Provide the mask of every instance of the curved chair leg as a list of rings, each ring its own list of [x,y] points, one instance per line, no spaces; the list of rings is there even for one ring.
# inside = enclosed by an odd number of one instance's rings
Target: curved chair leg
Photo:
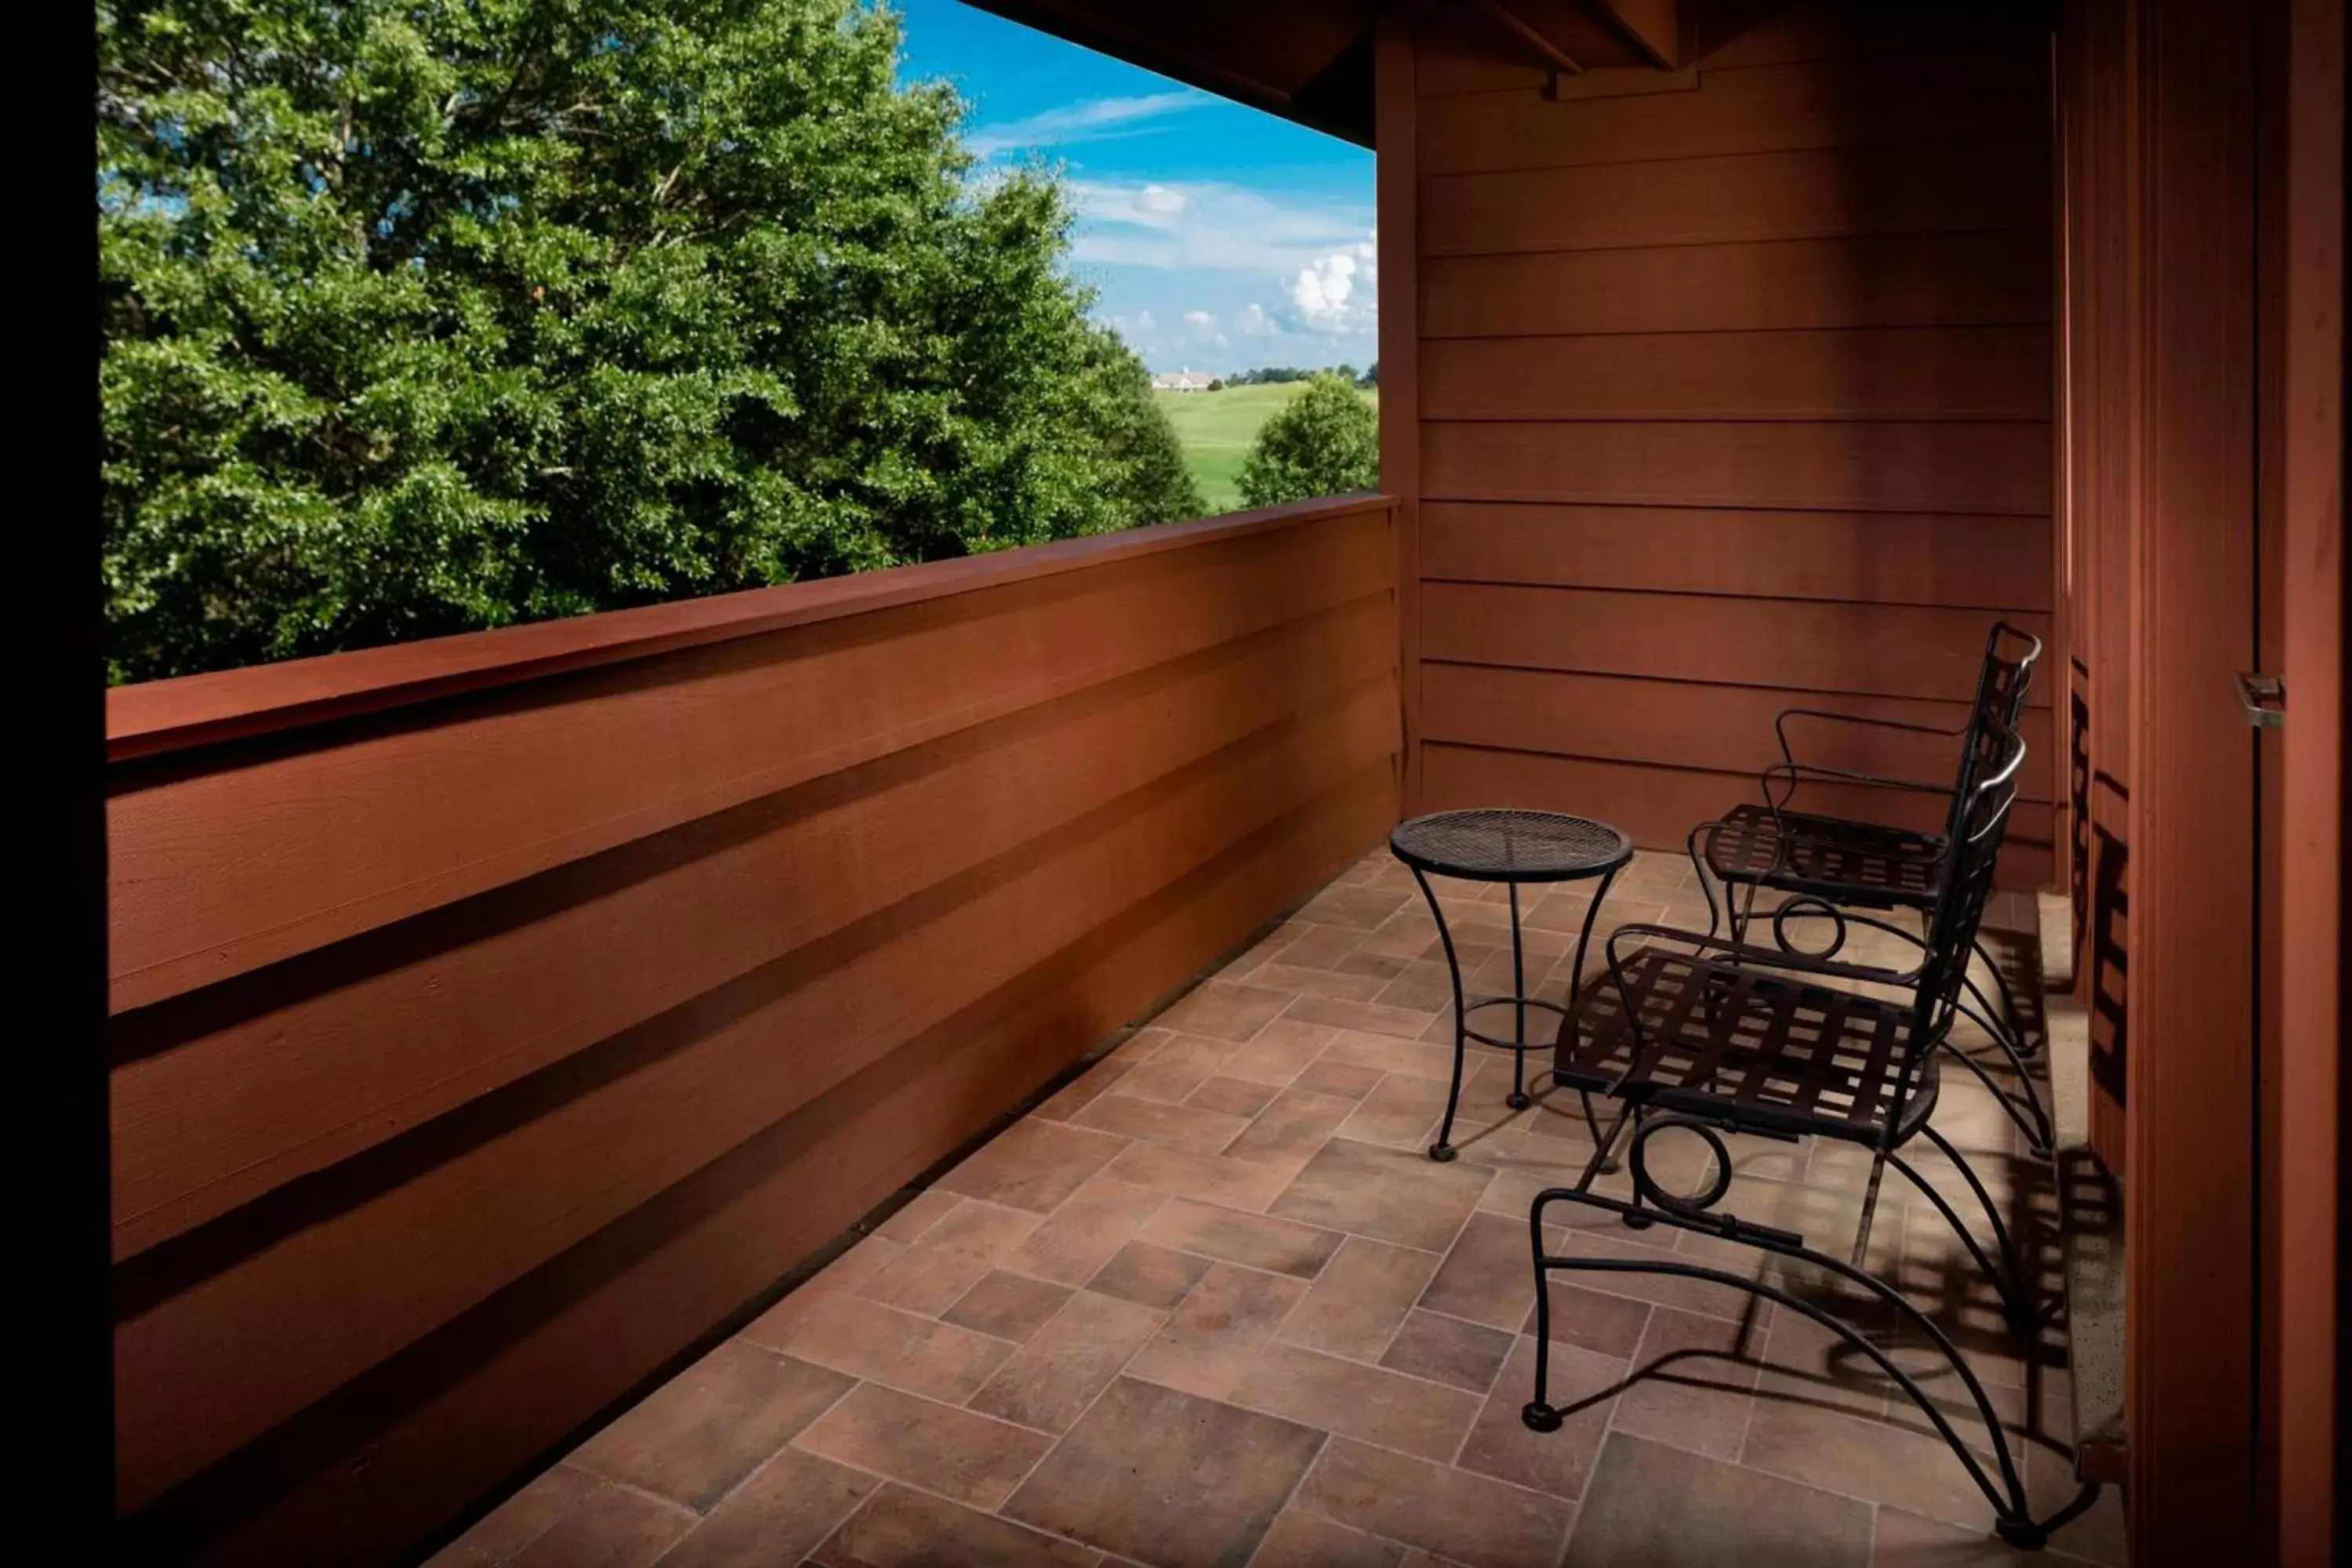
[[[1998,1099],[2037,1157],[2048,1157],[2053,1150],[2054,1137],[2051,1119],[2030,1074],[2025,1069],[2009,1043],[1990,1027],[1984,1016],[1962,1002],[1958,1010],[1988,1030],[1997,1047],[2007,1056],[2018,1080],[2018,1090],[2011,1091],[1995,1083],[1979,1062],[1947,1038],[1939,1043],[1952,1057],[1968,1068]]]
[[[1757,1246],[1758,1249],[1828,1270],[1869,1292],[1918,1331],[1952,1367],[1983,1426],[1993,1450],[1994,1470],[1990,1473],[1937,1403],[1879,1345],[1820,1307],[1765,1281],[1693,1262],[1549,1256],[1542,1247],[1542,1217],[1547,1204],[1568,1200],[1623,1213],[1623,1201],[1588,1191],[1553,1188],[1538,1194],[1530,1208],[1529,1223],[1538,1296],[1536,1371],[1532,1397],[1522,1410],[1522,1423],[1537,1432],[1557,1431],[1566,1414],[1549,1401],[1549,1305],[1544,1283],[1551,1271],[1653,1273],[1697,1279],[1747,1292],[1810,1319],[1869,1360],[1917,1407],[1990,1505],[2000,1539],[2023,1551],[2045,1546],[2052,1531],[2083,1510],[2096,1495],[2096,1486],[2087,1488],[2058,1513],[2035,1520],[2007,1434],[1977,1375],[1948,1335],[1918,1308],[1876,1277],[1812,1249],[1788,1233],[1744,1224],[1729,1215],[1682,1215],[1668,1211],[1654,1213],[1658,1221]]]
[[[1898,1154],[1889,1152],[1885,1159],[1930,1201],[1969,1253],[1979,1270],[1985,1275],[2001,1300],[2005,1318],[2012,1331],[2021,1337],[2032,1332],[2039,1323],[2022,1268],[2007,1227],[1985,1186],[1956,1149],[1939,1135],[1923,1126],[1922,1131],[1960,1172],[1991,1226],[1999,1262],[1989,1256],[1947,1198]]]
[[[2016,996],[2005,972],[1991,953],[1985,948],[1980,935],[1974,943],[1975,955],[1983,961],[1986,968],[1992,974],[2001,1004],[1999,1016],[2002,1017],[2021,1058],[2032,1059],[2040,1055],[2039,1046],[2026,1032],[2022,1016],[2016,1001]]]

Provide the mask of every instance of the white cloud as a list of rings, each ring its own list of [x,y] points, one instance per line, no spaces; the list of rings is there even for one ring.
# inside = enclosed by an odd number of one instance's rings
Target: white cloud
[[[1216,324],[1216,317],[1206,310],[1195,310],[1185,312],[1182,319],[1186,325],[1200,331],[1213,330]]]
[[[1236,331],[1245,336],[1261,336],[1276,331],[1276,323],[1262,306],[1254,300],[1244,304],[1235,315],[1234,325]]]
[[[1289,286],[1290,298],[1302,323],[1311,330],[1339,333],[1369,331],[1377,322],[1377,254],[1375,243],[1370,239],[1316,258],[1296,273]]]
[[[1259,274],[1270,281],[1288,279],[1326,255],[1349,248],[1370,227],[1371,213],[1366,205],[1301,194],[1270,193],[1216,182],[1147,184],[1076,180],[1067,185],[1081,220],[1072,254],[1080,263],[1167,269],[1202,269]]]
[[[1139,133],[1152,121],[1218,101],[1207,94],[1183,90],[1077,102],[1013,121],[976,128],[966,136],[966,149],[976,158],[984,160],[1020,151],[1104,140]]]

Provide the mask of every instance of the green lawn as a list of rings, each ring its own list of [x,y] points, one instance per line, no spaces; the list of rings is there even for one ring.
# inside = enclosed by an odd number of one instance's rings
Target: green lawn
[[[1270,415],[1305,389],[1306,382],[1266,385],[1254,385],[1206,393],[1154,392],[1155,398],[1167,414],[1183,447],[1189,467],[1207,503],[1210,515],[1237,510],[1242,506],[1237,479],[1245,456],[1261,425]],[[1367,394],[1377,403],[1377,393]]]

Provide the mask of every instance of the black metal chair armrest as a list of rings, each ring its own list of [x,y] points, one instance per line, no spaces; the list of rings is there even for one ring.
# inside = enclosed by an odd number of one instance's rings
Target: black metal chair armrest
[[[1791,763],[1770,765],[1759,775],[1765,801],[1776,814],[1792,799],[1798,788],[1806,782],[1831,782],[1862,784],[1909,793],[1935,795],[1949,800],[1953,793],[1951,787],[1864,773]],[[1785,781],[1785,789],[1776,795],[1775,786],[1777,781]]]
[[[1775,718],[1775,730],[1785,763],[1797,765],[1786,722],[1792,718],[1803,718],[1956,740],[1967,732],[1967,724],[1949,729],[1853,714],[1806,708],[1792,708],[1782,711]]]
[[[1619,943],[1630,935],[1685,944],[1697,952],[1722,955],[1737,963],[1864,984],[1902,985],[1913,983],[1916,973],[1795,952],[1783,949],[1730,941],[1677,928],[1646,924],[1631,924],[1619,927],[1609,938],[1605,950],[1614,975],[1622,982],[1622,958]]]

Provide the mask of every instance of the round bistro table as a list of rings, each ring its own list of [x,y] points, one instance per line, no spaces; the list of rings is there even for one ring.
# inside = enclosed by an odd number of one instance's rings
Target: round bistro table
[[[1616,874],[1633,857],[1633,846],[1624,833],[1604,823],[1569,815],[1518,809],[1474,809],[1431,814],[1402,823],[1391,833],[1391,851],[1411,869],[1436,922],[1452,982],[1454,1016],[1454,1063],[1445,1117],[1429,1158],[1443,1163],[1455,1158],[1450,1137],[1463,1085],[1468,1042],[1513,1051],[1514,1089],[1507,1102],[1516,1110],[1532,1103],[1526,1090],[1526,1052],[1542,1047],[1528,1039],[1528,1014],[1531,1008],[1566,1017],[1567,1006],[1528,994],[1524,966],[1519,888],[1523,885],[1601,879],[1581,921],[1570,986],[1571,994],[1580,977],[1595,916]],[[1506,884],[1508,888],[1513,964],[1513,992],[1506,996],[1466,996],[1458,955],[1442,907],[1428,879],[1432,874],[1467,881]],[[1490,1009],[1508,1007],[1514,1014],[1514,1035],[1507,1039],[1472,1026],[1472,1017]]]

